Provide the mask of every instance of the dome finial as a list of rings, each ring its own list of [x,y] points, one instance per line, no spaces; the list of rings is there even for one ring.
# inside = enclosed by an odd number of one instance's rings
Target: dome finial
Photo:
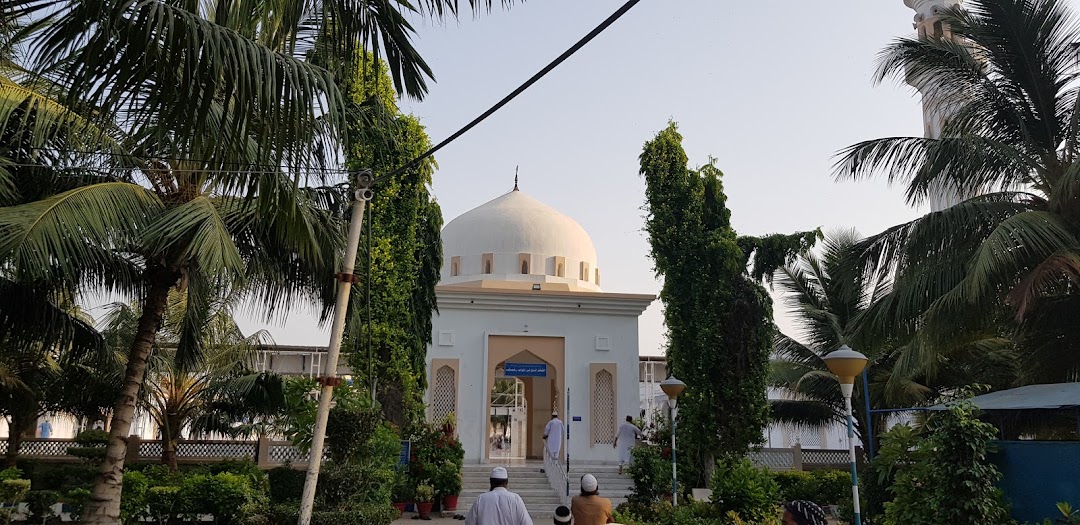
[[[519,166],[515,166],[515,171],[514,186],[513,191],[519,191],[518,186],[518,172]]]

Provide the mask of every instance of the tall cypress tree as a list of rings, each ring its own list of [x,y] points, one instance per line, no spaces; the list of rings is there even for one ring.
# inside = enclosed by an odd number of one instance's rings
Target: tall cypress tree
[[[668,339],[667,356],[669,372],[689,385],[679,401],[679,451],[687,486],[705,486],[715,458],[741,456],[762,441],[763,431],[768,422],[768,407],[765,384],[774,329],[771,300],[758,280],[771,275],[777,266],[814,243],[817,231],[760,238],[738,237],[731,224],[720,172],[713,160],[698,169],[691,169],[675,123],[671,123],[646,144],[640,157],[640,172],[646,178],[647,228],[656,272],[665,279],[660,295],[664,305]]]

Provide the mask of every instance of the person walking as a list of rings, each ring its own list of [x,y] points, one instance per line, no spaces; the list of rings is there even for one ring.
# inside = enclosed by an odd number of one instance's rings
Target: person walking
[[[497,467],[492,470],[489,478],[490,488],[489,492],[481,494],[472,505],[465,519],[465,525],[533,525],[531,518],[523,501],[519,495],[508,490],[508,474],[505,468]]]
[[[572,497],[570,509],[574,525],[603,525],[614,522],[611,501],[607,498],[600,497],[596,477],[590,474],[582,476],[580,485],[581,489],[580,495]]]
[[[543,434],[543,439],[545,442],[545,453],[557,463],[563,439],[563,435],[565,428],[563,421],[559,419],[557,412],[552,412],[551,419],[546,425]],[[545,472],[542,468],[540,472]]]
[[[783,505],[784,511],[782,522],[783,525],[826,525],[827,521],[823,511],[819,506],[812,502],[803,500],[794,500]]]
[[[623,471],[624,467],[629,465],[631,461],[631,449],[636,445],[637,440],[643,438],[643,433],[633,422],[633,417],[628,415],[625,422],[621,423],[617,431],[615,440],[613,446],[618,450],[619,466],[620,475]]]

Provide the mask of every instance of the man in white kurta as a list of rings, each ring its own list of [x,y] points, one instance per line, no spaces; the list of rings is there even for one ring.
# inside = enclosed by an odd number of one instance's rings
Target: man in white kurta
[[[559,419],[557,412],[553,412],[551,419],[545,426],[543,437],[546,443],[545,447],[548,455],[554,459],[558,459],[563,440],[563,434],[565,430],[563,421]]]
[[[496,467],[492,471],[489,479],[491,490],[480,495],[473,504],[468,513],[465,520],[465,525],[533,525],[531,518],[521,497],[517,494],[507,490],[508,478],[506,469],[502,467]]]
[[[627,416],[625,422],[621,423],[617,431],[616,438],[614,444],[618,451],[619,462],[621,471],[623,466],[629,465],[631,461],[631,450],[636,444],[637,440],[643,437],[642,431],[634,424],[632,416]]]

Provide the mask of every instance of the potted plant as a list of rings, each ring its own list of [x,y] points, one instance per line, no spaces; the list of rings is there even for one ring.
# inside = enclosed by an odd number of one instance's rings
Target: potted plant
[[[461,468],[451,460],[447,460],[440,464],[432,475],[432,483],[437,494],[443,497],[442,511],[455,511],[457,508],[458,496],[462,488]]]
[[[434,497],[434,488],[429,484],[424,483],[416,487],[415,496],[416,504],[420,519],[426,520],[430,520],[430,514],[432,509]]]
[[[408,480],[408,476],[403,472],[398,470],[395,476],[395,480],[391,495],[393,502],[393,506],[402,514],[404,513],[408,504],[412,502],[411,486]]]

